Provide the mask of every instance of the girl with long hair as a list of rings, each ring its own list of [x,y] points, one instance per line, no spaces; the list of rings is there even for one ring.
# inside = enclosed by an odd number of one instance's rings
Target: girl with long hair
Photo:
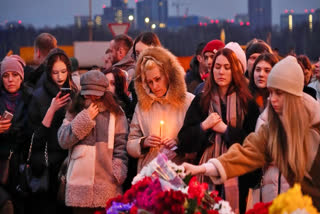
[[[46,72],[43,76],[44,78],[41,86],[34,91],[28,110],[29,122],[34,139],[32,147],[31,164],[32,168],[36,173],[40,174],[46,166],[44,158],[44,151],[47,144],[47,148],[49,167],[48,165],[50,179],[49,190],[48,194],[32,197],[30,205],[29,213],[54,213],[59,212],[60,207],[57,203],[57,196],[58,182],[57,178],[60,166],[67,156],[67,151],[62,150],[59,145],[57,137],[57,132],[62,122],[65,115],[65,107],[69,101],[71,96],[77,92],[77,88],[72,80],[71,73],[71,63],[68,57],[64,51],[58,48],[55,48],[50,51],[45,61],[46,67]],[[70,92],[65,95],[61,96],[61,88],[71,88]]]
[[[237,142],[241,142],[248,134],[254,130],[255,124],[259,114],[258,108],[253,100],[249,90],[238,59],[233,51],[227,48],[218,51],[214,57],[213,64],[210,74],[206,81],[203,93],[198,94],[191,104],[187,112],[183,126],[178,135],[180,143],[178,147],[181,153],[196,154],[196,157],[189,162],[196,163],[205,163],[211,158],[218,157],[227,151],[231,145]],[[241,209],[245,209],[245,200],[248,189],[248,178],[230,179],[227,185],[221,186],[210,185],[214,188],[220,191],[223,197],[230,201],[232,208],[238,210],[241,205]],[[206,177],[201,177],[200,180],[209,179]]]
[[[267,78],[272,68],[278,61],[278,60],[273,54],[269,53],[263,53],[257,58],[253,65],[252,71],[252,75],[250,77],[249,84],[249,88],[256,102],[259,107],[260,112],[262,112],[265,108],[267,103],[267,99],[269,95],[269,92],[267,88]]]
[[[93,213],[96,211],[104,209],[106,201],[122,193],[121,186],[127,175],[127,160],[126,146],[128,131],[128,127],[126,118],[123,111],[113,97],[113,94],[107,90],[108,86],[108,81],[104,74],[97,70],[91,70],[82,75],[80,81],[81,91],[73,100],[68,110],[65,118],[58,132],[59,145],[64,149],[69,149],[70,157],[66,182],[66,195],[65,204],[73,208],[74,213]]]
[[[266,110],[267,114],[267,119],[266,123],[261,125],[257,132],[250,134],[244,141],[243,146],[236,144],[231,147],[228,152],[219,157],[211,159],[205,164],[197,166],[186,163],[183,164],[187,172],[194,174],[204,174],[210,176],[215,183],[222,183],[229,179],[254,170],[263,166],[268,163],[274,162],[275,164],[291,186],[296,182],[301,183],[302,190],[305,194],[309,194],[312,198],[315,206],[320,210],[320,182],[319,178],[320,166],[320,151],[319,147],[320,137],[320,121],[319,104],[309,95],[303,93],[304,79],[303,72],[295,57],[289,56],[276,64],[272,69],[268,77],[267,86],[270,93],[270,99]]]

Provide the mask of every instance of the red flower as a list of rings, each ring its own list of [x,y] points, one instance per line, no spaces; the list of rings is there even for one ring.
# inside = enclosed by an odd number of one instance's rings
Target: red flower
[[[220,213],[216,210],[209,210],[208,209],[207,214],[218,214]]]
[[[208,187],[208,184],[206,183],[199,184],[201,183],[197,181],[196,177],[194,177],[190,180],[189,184],[188,193],[188,198],[192,199],[195,198],[197,199],[197,203],[200,204],[203,197]]]
[[[159,192],[156,196],[156,204],[154,213],[157,214],[171,213],[180,214],[184,214],[184,206],[183,208],[184,202],[187,196],[180,191],[169,190],[171,191]]]
[[[130,210],[129,213],[130,214],[137,214],[138,212],[138,208],[134,205],[133,205]]]
[[[273,203],[271,202],[267,202],[269,203],[256,203],[253,208],[253,209],[248,210],[246,213],[247,214],[268,214],[268,210],[269,206]]]

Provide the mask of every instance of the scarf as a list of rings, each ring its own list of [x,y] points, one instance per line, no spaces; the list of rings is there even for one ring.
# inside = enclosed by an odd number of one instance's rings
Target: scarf
[[[7,91],[3,90],[2,91],[2,95],[4,99],[5,108],[11,113],[14,114],[17,105],[20,100],[21,96],[21,93],[22,92],[18,91],[15,93],[8,93]]]
[[[237,97],[236,92],[234,92],[227,96],[226,111],[226,118],[228,126],[237,127],[242,127],[243,122],[244,118],[244,111],[241,110],[240,101],[239,97]],[[202,156],[199,164],[206,163],[209,159],[218,157],[227,151],[226,145],[222,138],[222,134],[214,132],[209,137],[209,141],[211,145],[205,150]],[[238,177],[232,178],[224,182],[225,198],[229,202],[231,206],[235,211],[235,212],[239,212],[239,198]],[[222,118],[221,106],[219,94],[217,91],[214,94],[213,100],[211,100],[208,115],[216,111]],[[213,189],[215,186],[209,178],[203,175],[198,177],[200,182],[206,181],[213,185]]]

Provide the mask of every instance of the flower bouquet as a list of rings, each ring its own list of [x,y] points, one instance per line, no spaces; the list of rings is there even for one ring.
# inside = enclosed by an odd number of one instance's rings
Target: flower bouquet
[[[166,155],[160,153],[157,157],[141,170],[141,171],[133,180],[132,187],[123,194],[109,200],[106,205],[106,210],[107,214],[124,213],[131,213],[129,214],[139,213],[170,214],[168,213],[181,214],[233,214],[229,203],[218,197],[218,192],[214,191],[210,193],[208,191],[208,184],[198,182],[196,177],[186,176],[184,172],[184,168],[175,164],[167,159]]]
[[[312,200],[309,196],[303,195],[302,196],[301,187],[299,184],[296,184],[286,192],[279,195],[271,202],[265,203],[259,203],[255,204],[253,209],[247,211],[246,214],[318,214],[317,210],[316,209],[312,204]]]

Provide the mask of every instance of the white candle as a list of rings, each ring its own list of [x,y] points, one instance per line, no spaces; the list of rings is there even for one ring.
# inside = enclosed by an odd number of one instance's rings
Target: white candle
[[[163,132],[164,121],[162,119],[160,122],[160,138],[162,138]]]

